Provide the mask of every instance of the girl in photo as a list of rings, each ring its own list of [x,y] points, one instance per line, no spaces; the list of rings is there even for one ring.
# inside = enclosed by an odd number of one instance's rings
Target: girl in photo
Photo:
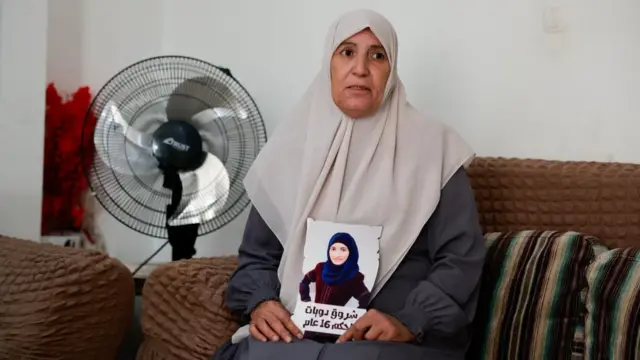
[[[364,275],[360,272],[358,263],[359,257],[357,245],[354,238],[349,233],[336,233],[329,241],[327,249],[327,261],[318,263],[315,268],[305,274],[299,286],[301,300],[305,302],[311,301],[310,296],[310,282],[315,283],[316,287],[314,302],[324,304],[338,306],[345,306],[353,297],[359,301],[359,308],[367,308],[371,295],[364,282]]]

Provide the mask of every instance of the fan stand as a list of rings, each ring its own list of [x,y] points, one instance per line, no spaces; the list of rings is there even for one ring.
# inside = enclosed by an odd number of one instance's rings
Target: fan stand
[[[154,133],[152,147],[154,156],[158,161],[164,176],[163,187],[172,191],[171,201],[166,208],[166,225],[169,243],[172,248],[172,261],[192,258],[196,254],[195,243],[198,236],[199,222],[175,226],[169,225],[169,221],[176,212],[182,200],[183,188],[179,173],[183,171],[192,171],[201,166],[205,159],[205,154],[202,150],[202,138],[194,126],[184,121],[178,120],[171,120],[161,125]]]
[[[200,224],[188,224],[190,225],[171,226],[167,226],[169,241],[172,248],[172,261],[175,261],[185,259],[191,259],[196,254],[195,243],[198,235],[198,231]]]
[[[172,248],[172,261],[192,258],[196,254],[195,243],[198,235],[199,223],[174,226],[169,225],[169,220],[175,213],[181,201],[183,189],[177,169],[163,169],[164,177],[163,187],[172,190],[172,197],[171,201],[166,208],[166,225],[169,244]]]

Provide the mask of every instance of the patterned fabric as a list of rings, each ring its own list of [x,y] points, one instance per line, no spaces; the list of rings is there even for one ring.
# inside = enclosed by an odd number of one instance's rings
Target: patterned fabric
[[[587,315],[585,333],[585,360],[620,359],[640,359],[640,249],[634,248],[612,250],[598,256],[587,270],[587,279],[589,287],[586,299]]]
[[[556,161],[529,159],[477,157],[468,168],[469,177],[476,196],[476,200],[482,226],[484,233],[537,229],[565,231],[574,231],[595,236],[610,248],[640,247],[640,207],[640,164],[630,164],[610,162]]]
[[[522,359],[566,359],[582,357],[582,328],[584,324],[584,308],[580,293],[586,286],[585,270],[597,254],[605,250],[598,244],[596,238],[575,232],[543,231],[518,231],[520,232],[490,233],[485,236],[489,249],[485,266],[478,307],[474,322],[473,339],[467,358],[489,360],[503,359],[507,360]]]

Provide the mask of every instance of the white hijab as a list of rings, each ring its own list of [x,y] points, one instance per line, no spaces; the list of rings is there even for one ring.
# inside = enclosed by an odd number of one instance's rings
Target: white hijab
[[[244,181],[247,193],[256,209],[285,248],[277,274],[281,283],[281,301],[289,311],[293,311],[297,297],[298,284],[303,275],[302,264],[307,218],[343,223],[382,226],[379,272],[372,291],[373,297],[389,279],[412,245],[439,202],[441,190],[460,167],[468,165],[475,153],[453,130],[442,124],[426,118],[407,102],[404,88],[397,74],[397,40],[395,30],[386,18],[374,11],[360,10],[347,13],[338,19],[330,29],[325,46],[324,59],[321,70],[290,116],[281,123],[259,154]],[[343,41],[367,28],[375,34],[386,50],[391,68],[383,102],[378,112],[370,118],[353,120],[342,114],[332,100],[330,88],[330,61],[335,50]]]

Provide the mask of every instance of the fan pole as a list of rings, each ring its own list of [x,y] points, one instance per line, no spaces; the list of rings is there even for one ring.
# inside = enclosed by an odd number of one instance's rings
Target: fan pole
[[[162,168],[164,175],[163,187],[172,190],[171,201],[166,208],[166,225],[169,243],[172,247],[172,261],[192,258],[196,253],[195,244],[198,234],[199,223],[174,226],[169,224],[169,220],[175,213],[182,199],[183,188],[181,179],[176,168],[169,167]]]
[[[184,259],[191,259],[196,253],[195,244],[198,234],[199,224],[188,224],[190,225],[171,226],[167,226],[168,236],[169,242],[172,247],[172,261],[176,261]]]

